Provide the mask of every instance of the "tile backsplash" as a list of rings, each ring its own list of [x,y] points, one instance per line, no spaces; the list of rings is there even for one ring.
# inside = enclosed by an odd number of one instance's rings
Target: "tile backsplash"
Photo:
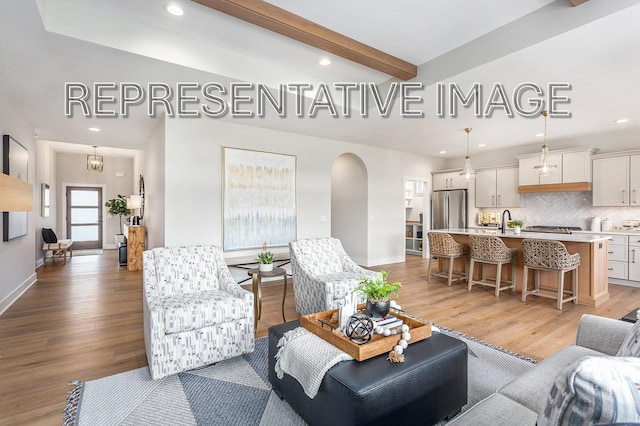
[[[584,230],[589,230],[592,216],[598,216],[602,219],[609,218],[612,222],[613,227],[621,226],[623,220],[632,219],[640,220],[640,207],[592,207],[592,192],[555,192],[553,193],[531,193],[521,194],[521,208],[509,208],[513,219],[519,219],[525,222],[524,226],[537,225],[579,226]],[[494,209],[481,209],[478,211],[497,211]]]

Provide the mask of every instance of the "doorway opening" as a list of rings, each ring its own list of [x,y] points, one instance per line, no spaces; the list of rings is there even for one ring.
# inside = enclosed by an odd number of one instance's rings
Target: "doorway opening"
[[[418,255],[424,258],[428,257],[428,242],[426,233],[430,228],[430,199],[431,187],[428,179],[417,177],[404,177],[403,182],[404,198],[406,218],[405,219],[405,246],[406,254],[411,255]]]

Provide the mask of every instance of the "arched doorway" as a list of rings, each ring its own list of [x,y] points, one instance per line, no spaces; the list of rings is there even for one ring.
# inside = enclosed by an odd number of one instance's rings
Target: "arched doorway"
[[[334,162],[331,175],[331,233],[332,237],[340,239],[348,255],[356,262],[363,265],[367,265],[368,259],[367,243],[368,239],[368,178],[366,166],[359,157],[351,153],[346,153],[339,156]]]

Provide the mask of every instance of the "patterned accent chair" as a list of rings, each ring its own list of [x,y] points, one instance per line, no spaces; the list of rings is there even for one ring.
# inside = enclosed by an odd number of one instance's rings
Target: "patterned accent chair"
[[[293,241],[289,244],[291,261],[296,310],[300,315],[304,315],[338,308],[342,304],[344,299],[358,283],[361,278],[368,276],[378,278],[382,277],[380,272],[364,269],[350,259],[339,240],[331,237],[304,239]]]
[[[151,376],[154,380],[176,373],[207,365],[254,351],[254,301],[252,293],[241,288],[231,276],[219,246],[193,246],[188,247],[156,248],[143,252],[143,270],[144,286],[143,303],[145,347]]]

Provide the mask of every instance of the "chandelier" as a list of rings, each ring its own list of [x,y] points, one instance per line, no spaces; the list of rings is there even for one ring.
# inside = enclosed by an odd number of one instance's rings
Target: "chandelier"
[[[470,180],[474,177],[475,173],[471,165],[470,159],[469,148],[469,133],[471,132],[472,128],[466,128],[464,129],[467,134],[467,148],[465,160],[465,165],[460,175],[466,177],[464,178],[468,181]]]
[[[544,137],[541,154],[539,160],[539,164],[534,166],[534,170],[538,175],[543,176],[547,176],[554,173],[557,169],[557,165],[549,163],[549,155],[548,146],[546,142],[547,136],[547,123],[548,111],[545,110],[541,113],[544,117]]]
[[[103,170],[103,157],[101,156],[97,156],[96,154],[96,150],[97,146],[93,145],[95,146],[91,146],[94,148],[94,155],[87,155],[87,170],[91,171],[102,172]]]

